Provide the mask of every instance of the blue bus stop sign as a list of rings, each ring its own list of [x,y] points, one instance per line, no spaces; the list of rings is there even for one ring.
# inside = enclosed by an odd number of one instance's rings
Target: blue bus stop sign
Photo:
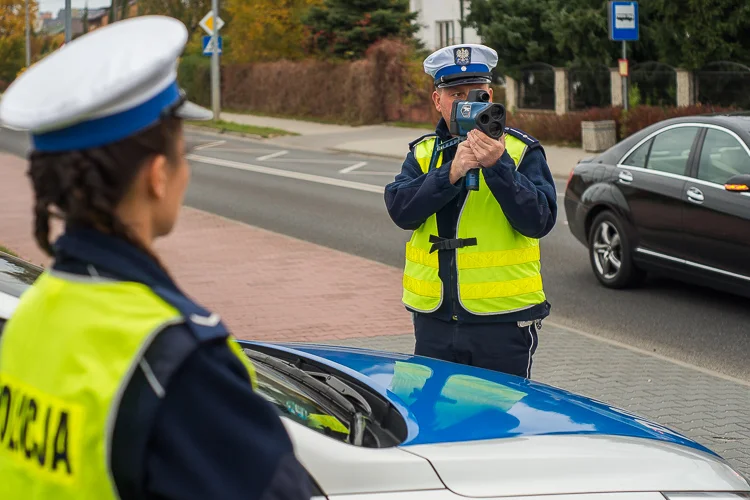
[[[639,38],[639,29],[638,2],[632,1],[610,1],[608,8],[609,32],[610,40],[617,41],[637,41]]]

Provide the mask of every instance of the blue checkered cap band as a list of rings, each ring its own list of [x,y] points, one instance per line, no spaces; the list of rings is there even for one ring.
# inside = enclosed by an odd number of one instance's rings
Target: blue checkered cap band
[[[451,81],[462,80],[458,75],[465,74],[469,80],[489,80],[491,70],[497,66],[498,58],[496,51],[487,46],[476,44],[462,44],[442,48],[434,52],[424,60],[424,71],[434,79],[436,84],[446,77]]]

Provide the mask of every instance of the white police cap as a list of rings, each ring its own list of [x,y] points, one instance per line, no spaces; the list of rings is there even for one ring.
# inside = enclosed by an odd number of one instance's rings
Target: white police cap
[[[102,146],[128,137],[153,125],[168,114],[189,120],[206,120],[212,117],[211,112],[186,100],[176,81],[178,60],[188,39],[187,28],[178,20],[163,16],[144,16],[116,22],[79,37],[30,67],[12,83],[0,101],[0,123],[12,129],[30,131],[34,150],[52,152],[69,151]]]
[[[498,59],[497,52],[489,47],[477,44],[462,44],[445,47],[434,52],[424,60],[424,71],[432,77],[436,87],[445,87],[476,83],[491,83],[491,70],[497,65]]]

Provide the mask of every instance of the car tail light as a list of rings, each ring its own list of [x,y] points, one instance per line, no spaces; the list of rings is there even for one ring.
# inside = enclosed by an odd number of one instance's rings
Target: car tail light
[[[566,191],[572,179],[575,169],[575,167],[570,170],[568,178],[566,184]]]

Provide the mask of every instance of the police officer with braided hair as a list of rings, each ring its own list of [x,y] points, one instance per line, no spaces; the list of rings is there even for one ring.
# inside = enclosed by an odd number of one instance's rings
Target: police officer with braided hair
[[[477,130],[470,131],[466,140],[456,145],[448,125],[454,100],[465,101],[472,89],[485,89],[492,97],[491,71],[497,64],[497,52],[483,45],[468,44],[446,47],[435,52],[424,60],[424,71],[434,79],[433,103],[442,116],[434,132],[412,142],[401,171],[385,190],[385,203],[391,218],[400,228],[412,231],[406,250],[403,280],[403,303],[413,315],[416,341],[415,354],[482,367],[529,378],[542,320],[549,315],[550,307],[543,289],[539,241],[553,229],[557,213],[556,190],[543,148],[535,138],[509,127],[498,141]],[[479,190],[468,190],[465,183],[466,172],[479,170]]]
[[[167,17],[147,16],[117,22],[80,37],[25,71],[9,88],[0,102],[0,121],[11,128],[30,130],[32,141],[29,172],[35,197],[35,236],[40,247],[55,258],[53,264],[23,296],[0,341],[0,499],[181,499],[310,499],[311,481],[295,457],[292,443],[275,409],[254,390],[255,369],[216,314],[206,310],[182,293],[153,248],[155,240],[172,232],[189,180],[189,167],[184,156],[183,119],[209,119],[212,113],[186,101],[176,82],[176,64],[189,34],[183,23]],[[50,218],[54,213],[65,221],[63,235],[50,242]]]

